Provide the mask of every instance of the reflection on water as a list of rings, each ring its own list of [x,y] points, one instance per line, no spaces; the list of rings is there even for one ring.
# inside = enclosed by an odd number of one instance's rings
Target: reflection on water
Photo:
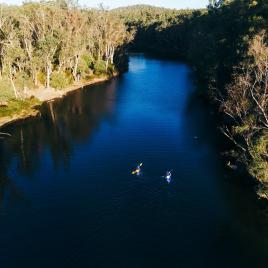
[[[224,168],[218,147],[221,139],[203,103],[196,98],[188,100],[194,88],[190,70],[186,65],[175,61],[155,59],[137,55],[131,58],[129,72],[109,82],[82,89],[63,99],[43,105],[40,117],[10,126],[3,130],[13,135],[0,142],[0,268],[104,267],[131,268],[156,267],[209,268],[219,267],[267,268],[268,231],[268,222],[252,192],[242,185],[234,183],[234,175]],[[143,176],[132,176],[131,171],[139,162],[143,162]],[[161,177],[166,171],[173,169],[173,178],[169,186]]]
[[[115,79],[103,84],[85,88],[70,94],[63,100],[56,100],[43,105],[41,108],[41,118],[29,119],[24,122],[17,123],[12,126],[5,129],[8,133],[12,133],[12,136],[0,143],[0,161],[1,165],[0,174],[0,205],[2,210],[16,201],[22,201],[26,198],[12,177],[12,174],[16,172],[19,174],[24,175],[26,179],[38,171],[44,151],[48,150],[50,154],[55,168],[61,165],[68,167],[73,153],[73,141],[80,142],[91,139],[95,132],[97,132],[102,120],[113,120],[114,111],[114,107],[117,96],[116,88],[117,80]]]

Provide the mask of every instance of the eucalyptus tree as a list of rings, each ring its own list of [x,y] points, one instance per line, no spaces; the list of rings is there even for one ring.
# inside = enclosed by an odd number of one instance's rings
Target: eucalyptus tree
[[[8,79],[15,97],[23,97],[21,90],[34,87],[40,89],[43,85],[47,88],[56,86],[55,80],[59,88],[71,82],[77,82],[81,76],[88,79],[93,72],[101,66],[106,65],[101,69],[100,73],[107,71],[109,65],[114,65],[114,56],[117,50],[122,48],[132,38],[123,21],[109,11],[104,9],[96,10],[89,10],[80,8],[75,1],[69,0],[57,0],[53,1],[46,1],[28,2],[19,7],[12,7],[0,5],[0,84]]]
[[[18,96],[18,90],[16,89],[15,80],[17,72],[22,70],[22,64],[25,63],[25,55],[22,49],[21,50],[19,37],[18,30],[16,26],[16,20],[15,16],[11,13],[5,18],[1,20],[5,22],[1,26],[2,37],[1,44],[1,57],[2,73],[6,75],[9,79],[16,99]]]
[[[36,4],[30,3],[28,4],[24,4],[19,13],[18,17],[20,28],[20,37],[22,46],[27,56],[28,61],[27,72],[32,79],[35,86],[39,85],[38,84],[37,77],[38,71],[40,71],[40,66],[42,61],[40,60],[38,50],[37,44],[38,38],[38,33],[37,14],[35,9],[41,8]]]
[[[70,63],[73,77],[75,81],[78,81],[78,66],[80,62],[81,58],[81,56],[85,53],[86,49],[86,33],[88,30],[89,25],[87,23],[87,19],[84,13],[78,11],[78,10],[74,9],[71,14],[71,19],[69,25],[69,31],[71,31],[72,57]]]
[[[60,45],[62,36],[62,32],[60,30],[60,25],[62,17],[62,13],[60,9],[54,6],[51,7],[47,5],[42,5],[40,4],[38,9],[35,10],[35,15],[37,30],[36,32],[37,36],[38,57],[42,58],[43,67],[46,73],[46,87],[49,88],[50,86],[50,77],[53,71],[53,67],[54,57]]]

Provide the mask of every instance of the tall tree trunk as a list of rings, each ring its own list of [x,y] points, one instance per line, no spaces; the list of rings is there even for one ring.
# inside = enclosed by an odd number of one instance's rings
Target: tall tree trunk
[[[47,68],[46,73],[46,88],[50,88],[50,82],[51,68],[51,63],[47,63],[46,70]]]
[[[115,49],[113,45],[111,48],[111,64],[114,64],[114,55]]]
[[[106,45],[105,56],[106,63],[105,64],[106,72],[107,72],[109,64],[110,52],[110,46],[108,45]]]
[[[13,80],[11,77],[10,79],[14,93],[16,100],[18,98],[18,94]]]
[[[76,55],[75,58],[75,64],[73,70],[73,76],[76,83],[78,81],[77,76],[77,72],[79,59],[79,55]]]
[[[101,57],[100,46],[98,45],[97,49],[96,47],[97,51],[97,60],[99,61]]]
[[[9,66],[9,70],[10,82],[11,82],[14,93],[16,100],[18,97],[18,92],[17,92],[15,84],[13,80],[12,67],[10,63]]]

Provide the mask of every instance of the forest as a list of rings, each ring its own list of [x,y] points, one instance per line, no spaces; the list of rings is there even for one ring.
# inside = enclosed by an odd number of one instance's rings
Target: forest
[[[52,88],[59,90],[63,89],[72,84],[89,80],[95,77],[104,74],[112,75],[126,68],[125,45],[131,40],[133,32],[126,31],[125,23],[116,16],[100,7],[99,9],[82,9],[71,1],[42,1],[25,3],[21,6],[11,6],[0,4],[0,100],[2,108],[1,115],[5,115],[9,107],[20,108],[31,95],[30,90],[40,91]]]
[[[268,12],[268,3],[264,0],[210,0],[206,9],[196,10],[175,10],[142,5],[107,10],[102,7],[95,9],[80,8],[67,0],[26,3],[21,6],[0,5],[0,94],[1,114],[13,103],[22,103],[29,98],[29,89],[42,90],[49,88],[63,89],[72,84],[81,81],[86,81],[103,74],[112,75],[125,69],[127,65],[127,50],[155,53],[184,60],[191,64],[202,86],[199,92],[217,112],[220,128],[224,136],[234,145],[228,154],[231,164],[251,175],[257,183],[256,191],[260,197],[268,197],[268,46],[267,42]]]
[[[183,59],[192,65],[202,85],[201,95],[207,99],[219,117],[221,131],[233,145],[233,149],[228,154],[232,168],[246,170],[257,183],[256,191],[260,197],[268,198],[268,46],[267,42],[268,10],[268,2],[260,0],[217,0],[210,0],[207,9],[201,10],[172,10],[147,6],[138,6],[127,8],[122,8],[116,11],[125,21],[128,28],[137,31],[132,47],[133,51],[145,51]]]

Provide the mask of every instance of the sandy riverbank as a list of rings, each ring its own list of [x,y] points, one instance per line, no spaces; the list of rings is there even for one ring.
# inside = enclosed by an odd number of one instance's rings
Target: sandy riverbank
[[[56,90],[52,88],[48,89],[36,90],[28,90],[27,93],[28,98],[33,97],[40,101],[40,105],[45,102],[48,102],[57,99],[62,98],[71,92],[79,89],[83,87],[95,84],[109,80],[111,77],[107,75],[108,76],[97,77],[99,78],[93,78],[93,79],[89,81],[85,81],[78,83],[76,83],[64,89],[60,90]],[[17,113],[10,115],[12,116],[0,117],[0,128],[1,128],[16,121],[26,119],[26,118],[38,116],[40,113],[38,109],[39,105],[34,105],[31,107],[26,108],[28,109],[24,109]],[[117,76],[117,74],[116,73],[113,77]]]

